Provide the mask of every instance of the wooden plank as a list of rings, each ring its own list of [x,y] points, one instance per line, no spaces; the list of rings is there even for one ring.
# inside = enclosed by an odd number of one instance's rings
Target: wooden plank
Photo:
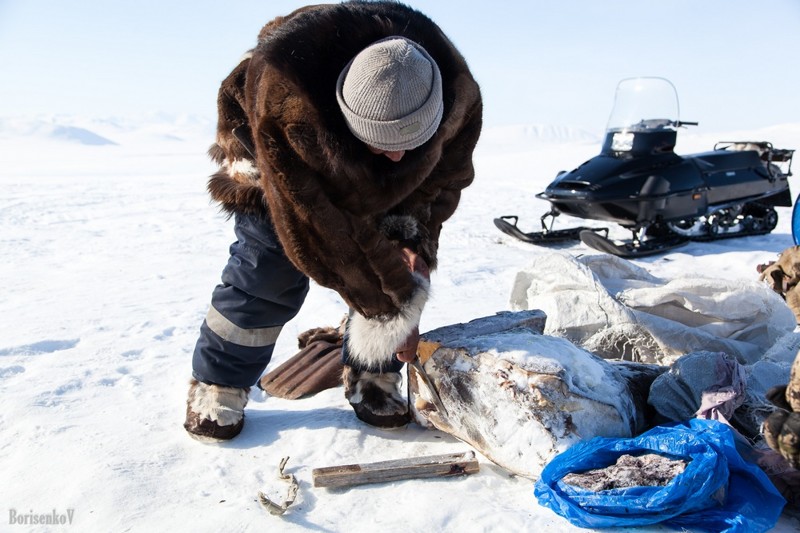
[[[479,471],[479,464],[473,451],[468,452],[411,458],[370,463],[345,465],[319,468],[313,470],[312,474],[314,487],[338,488],[363,484],[378,483],[414,478],[448,477],[475,473]]]

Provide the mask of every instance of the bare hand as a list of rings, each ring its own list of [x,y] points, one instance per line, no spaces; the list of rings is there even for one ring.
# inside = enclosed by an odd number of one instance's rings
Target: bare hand
[[[428,280],[430,279],[429,267],[422,257],[412,250],[408,248],[402,248],[403,260],[410,271],[418,273]]]
[[[416,327],[406,339],[401,346],[397,348],[396,355],[399,361],[408,363],[413,361],[416,356],[416,354],[420,336],[418,327]]]

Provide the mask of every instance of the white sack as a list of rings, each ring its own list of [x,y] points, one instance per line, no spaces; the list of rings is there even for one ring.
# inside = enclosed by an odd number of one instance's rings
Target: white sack
[[[513,310],[542,309],[547,315],[545,334],[564,337],[590,351],[606,357],[669,365],[682,355],[699,350],[725,352],[744,364],[752,364],[762,359],[769,349],[771,359],[782,362],[792,361],[797,351],[773,349],[776,345],[793,344],[778,340],[795,330],[795,316],[779,296],[759,281],[743,279],[734,281],[688,275],[680,279],[667,280],[655,277],[627,260],[607,254],[573,257],[567,254],[555,253],[538,256],[527,269],[517,274],[512,290],[510,302]]]

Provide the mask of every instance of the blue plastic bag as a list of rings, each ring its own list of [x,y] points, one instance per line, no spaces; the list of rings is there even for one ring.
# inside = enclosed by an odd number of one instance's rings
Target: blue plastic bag
[[[678,528],[713,531],[748,532],[766,531],[775,525],[786,502],[761,469],[743,460],[736,449],[732,430],[724,424],[711,420],[693,419],[685,423],[659,426],[637,437],[620,439],[598,437],[575,445],[554,458],[544,469],[534,491],[539,503],[551,509],[577,526],[592,528],[638,526],[659,523]],[[622,455],[640,455],[646,453],[656,453],[675,459],[690,460],[685,469],[665,486],[643,486],[613,489],[596,492],[564,483],[561,479],[568,474],[603,468],[613,464]]]

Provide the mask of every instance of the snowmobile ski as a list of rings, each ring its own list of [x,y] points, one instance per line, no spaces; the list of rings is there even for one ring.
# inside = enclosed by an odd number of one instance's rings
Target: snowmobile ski
[[[580,232],[580,240],[586,245],[596,250],[624,258],[629,259],[642,257],[659,254],[684,245],[691,241],[688,238],[677,235],[654,238],[643,241],[632,241],[616,242],[592,230],[585,230]]]
[[[589,230],[590,228],[583,226],[559,230],[550,230],[543,225],[542,231],[536,232],[524,232],[517,227],[518,216],[503,216],[494,219],[495,226],[504,233],[519,240],[532,244],[540,245],[564,243],[572,241],[576,242],[580,240],[580,232],[584,230]],[[607,228],[599,228],[594,231],[605,231],[607,234]],[[507,221],[513,220],[513,224]]]

